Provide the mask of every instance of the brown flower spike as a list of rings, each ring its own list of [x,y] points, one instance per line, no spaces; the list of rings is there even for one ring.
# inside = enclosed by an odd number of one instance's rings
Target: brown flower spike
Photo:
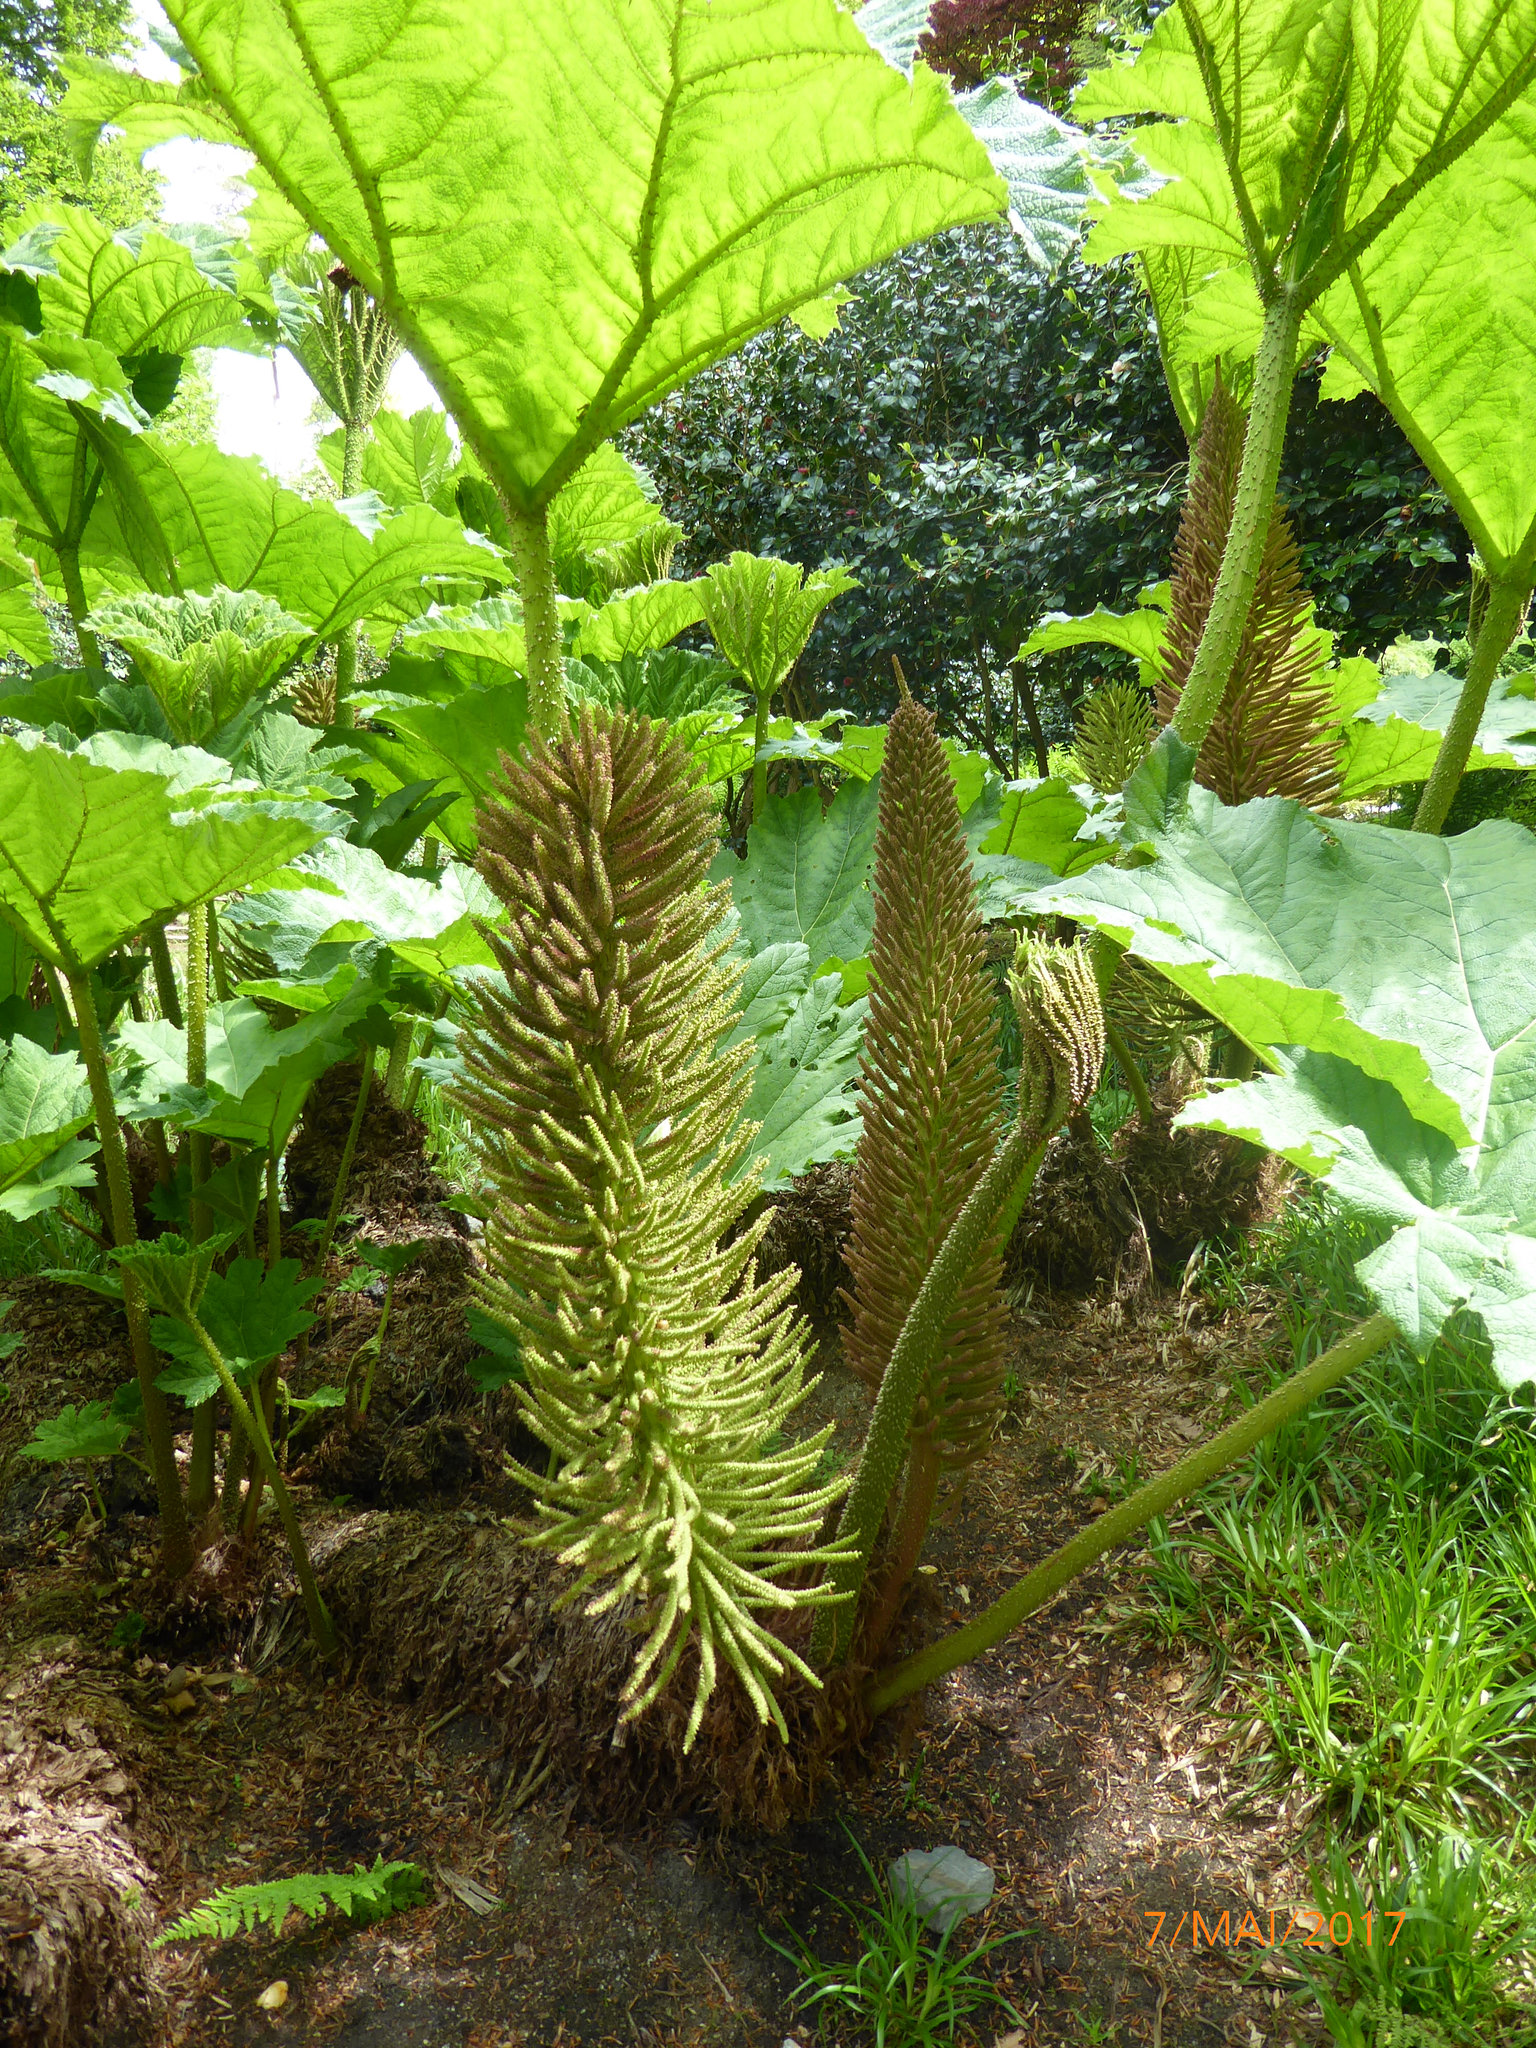
[[[949,767],[931,713],[905,697],[890,722],[882,775],[874,874],[875,912],[868,1015],[860,1082],[863,1119],[852,1194],[853,1229],[846,1256],[854,1278],[843,1345],[849,1364],[876,1388],[928,1268],[994,1151],[999,1133],[1002,1089],[993,988],[985,969],[985,934]],[[1000,1291],[1001,1246],[995,1229],[984,1243],[948,1315],[939,1362],[919,1394],[913,1417],[909,1467],[888,1589],[909,1575],[926,1528],[940,1470],[974,1461],[992,1433],[1003,1374],[1005,1313]]]

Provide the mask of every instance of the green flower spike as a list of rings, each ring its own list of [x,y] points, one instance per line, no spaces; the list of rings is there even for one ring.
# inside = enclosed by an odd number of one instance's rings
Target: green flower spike
[[[496,1198],[486,1232],[485,1307],[516,1336],[525,1361],[524,1420],[553,1453],[549,1473],[520,1472],[549,1524],[532,1539],[580,1572],[568,1598],[588,1595],[593,1615],[632,1600],[642,1641],[624,1696],[628,1719],[655,1702],[695,1640],[699,1671],[684,1746],[694,1741],[724,1658],[764,1719],[786,1729],[772,1683],[790,1669],[816,1684],[804,1660],[756,1617],[829,1599],[811,1580],[833,1553],[812,1546],[842,1483],[815,1483],[829,1431],[769,1449],[804,1397],[808,1331],[786,1302],[798,1276],[791,1270],[759,1285],[754,1260],[766,1218],[724,1242],[755,1193],[756,1174],[730,1183],[756,1132],[738,1121],[750,1084],[751,1047],[716,1051],[734,1019],[739,972],[718,936],[729,895],[703,884],[713,840],[711,804],[685,749],[651,721],[583,705],[578,721],[505,766],[504,800],[480,808],[481,870],[507,908],[503,926],[487,931],[506,982],[482,988],[460,1099],[477,1129]]]

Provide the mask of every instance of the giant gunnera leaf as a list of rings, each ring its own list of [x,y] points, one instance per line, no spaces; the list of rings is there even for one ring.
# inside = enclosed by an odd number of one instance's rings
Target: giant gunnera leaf
[[[107,574],[121,586],[134,580],[134,551],[125,544],[118,507],[102,489],[97,440],[133,441],[168,406],[176,390],[184,358],[196,346],[249,346],[240,289],[256,275],[237,244],[211,230],[181,226],[114,231],[82,209],[51,204],[22,215],[18,238],[0,256],[0,268],[35,293],[27,323],[0,322],[0,512],[11,514],[51,596],[65,597],[64,560],[69,557],[92,596]],[[161,555],[149,580],[162,580],[176,565]]]
[[[270,689],[310,638],[309,629],[270,600],[251,593],[217,589],[208,596],[159,597],[147,592],[104,602],[91,613],[88,624],[98,633],[115,640],[132,656],[179,742],[198,745]]]
[[[1357,1263],[1358,1275],[1416,1349],[1425,1350],[1456,1310],[1469,1309],[1481,1316],[1492,1342],[1494,1369],[1510,1387],[1536,1379],[1536,1116],[1532,1097],[1503,1090],[1496,1144],[1457,1148],[1451,1137],[1413,1118],[1396,1089],[1335,1055],[1294,1050],[1279,1056],[1280,1072],[1193,1101],[1177,1121],[1233,1133],[1279,1153],[1322,1181],[1356,1214],[1389,1230],[1384,1243]],[[1427,988],[1426,1023],[1440,1009],[1435,990]]]
[[[321,803],[275,796],[225,781],[228,765],[195,749],[176,749],[128,735],[104,732],[69,751],[34,731],[0,737],[0,915],[44,958],[68,974],[92,966],[151,921],[162,922],[197,903],[270,874],[325,835],[336,815]]]
[[[74,1053],[51,1054],[25,1037],[17,1037],[0,1047],[0,1192],[13,1187],[81,1131],[93,1118],[88,1079]]]
[[[340,998],[279,1029],[255,1002],[243,997],[208,1005],[206,1037],[206,1082],[199,1092],[186,1087],[186,1033],[163,1018],[125,1023],[117,1033],[120,1108],[137,1117],[172,1114],[187,1127],[280,1156],[299,1118],[313,1083],[331,1066],[356,1054],[355,1037],[384,996],[388,974],[378,965],[371,974],[360,970]]]
[[[158,589],[168,589],[166,563],[173,564],[182,588],[255,591],[271,598],[323,640],[333,639],[353,622],[364,621],[373,638],[386,645],[398,627],[427,609],[440,578],[482,579],[497,572],[500,558],[487,545],[469,540],[460,522],[422,502],[390,515],[378,499],[307,499],[275,483],[255,458],[229,456],[209,444],[169,444],[154,432],[134,436],[106,426],[92,442],[113,498],[120,548],[133,559],[143,581]]]
[[[472,867],[452,862],[436,881],[419,880],[393,870],[372,850],[332,837],[281,876],[282,887],[246,895],[221,912],[221,917],[271,960],[280,976],[306,973],[316,946],[374,939],[388,946],[401,965],[446,982],[452,968],[495,965],[494,954],[479,933],[479,920],[496,915],[497,898]]]
[[[1198,785],[1170,789],[1160,814],[1135,813],[1130,826],[1154,858],[1136,866],[1105,867],[1037,891],[1030,905],[1093,924],[1150,964],[1258,1052],[1298,1045],[1344,1057],[1395,1088],[1415,1115],[1460,1143],[1479,1134],[1497,1096],[1493,1078],[1500,1061],[1528,1062],[1536,1091],[1536,1054],[1494,1027],[1490,996],[1510,968],[1511,920],[1521,917],[1519,892],[1536,890],[1536,840],[1514,825],[1499,822],[1449,841],[1313,814],[1289,800],[1269,797],[1230,809]],[[1424,984],[1442,993],[1438,1011],[1425,1011]]]
[[[1302,339],[1334,344],[1326,397],[1373,389],[1389,407],[1451,499],[1495,576],[1536,548],[1536,362],[1526,342],[1536,320],[1536,268],[1509,255],[1529,235],[1536,155],[1536,0],[1388,0],[1370,9],[1346,0],[1186,0],[1162,12],[1139,53],[1090,73],[1074,106],[1079,119],[1147,113],[1159,118],[1130,139],[1158,178],[1120,189],[1087,243],[1090,258],[1139,251],[1151,286],[1174,393],[1192,426],[1191,365],[1254,352],[1263,298],[1273,302],[1281,280],[1307,317]]]
[[[1511,1385],[1536,1375],[1536,837],[1510,821],[1490,821],[1450,840],[1318,815],[1277,797],[1226,810],[1208,790],[1171,788],[1158,817],[1147,803],[1133,820],[1147,864],[1105,869],[1039,891],[1031,907],[1076,916],[1123,942],[1260,1051],[1273,1072],[1190,1103],[1181,1121],[1239,1133],[1325,1179],[1343,1201],[1392,1233],[1359,1267],[1363,1279],[1413,1342],[1427,1344],[1455,1308],[1474,1308],[1487,1323],[1500,1373]]]
[[[778,1030],[759,1036],[759,1059],[741,1121],[759,1125],[747,1157],[739,1162],[732,1179],[742,1178],[761,1160],[763,1193],[779,1192],[814,1163],[853,1157],[862,1126],[855,1087],[868,1004],[865,996],[846,1006],[839,1001],[840,977],[828,974],[811,981]]]
[[[386,308],[498,486],[526,510],[544,505],[615,430],[692,373],[839,281],[936,230],[1001,214],[1009,194],[939,78],[919,67],[909,83],[876,53],[834,0],[570,0],[552,7],[469,0],[404,0],[386,13],[314,0],[171,0],[170,16],[198,68],[195,90],[128,83],[110,111],[95,75],[89,115],[130,120],[177,98],[182,128],[203,127],[209,100],[331,250]]]
[[[846,961],[866,954],[873,926],[873,902],[869,885],[878,807],[878,782],[849,780],[840,788],[824,816],[818,789],[809,785],[786,798],[774,797],[749,829],[746,861],[722,854],[711,871],[715,878],[728,880],[746,944],[753,953],[781,942],[801,942],[808,948],[812,969],[833,956]]]

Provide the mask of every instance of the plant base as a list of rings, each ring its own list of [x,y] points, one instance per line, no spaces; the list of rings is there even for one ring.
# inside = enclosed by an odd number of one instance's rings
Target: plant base
[[[505,1729],[508,1761],[502,1813],[516,1809],[517,1793],[543,1770],[575,1787],[595,1818],[626,1825],[691,1811],[709,1811],[727,1826],[773,1831],[808,1812],[838,1752],[853,1747],[868,1727],[856,1702],[864,1673],[851,1664],[822,1693],[789,1678],[775,1686],[791,1732],[788,1745],[761,1723],[734,1676],[723,1672],[692,1752],[681,1751],[694,1686],[690,1652],[663,1697],[635,1722],[620,1721],[620,1696],[632,1666],[634,1640],[625,1608],[592,1620],[578,1607],[557,1605],[573,1576],[502,1528],[473,1527],[454,1515],[374,1514],[348,1520],[331,1534],[311,1533],[311,1553],[323,1597],[350,1652],[348,1677],[370,1683],[387,1698],[415,1700],[424,1716],[464,1705]],[[809,1615],[785,1617],[800,1638],[809,1634]]]

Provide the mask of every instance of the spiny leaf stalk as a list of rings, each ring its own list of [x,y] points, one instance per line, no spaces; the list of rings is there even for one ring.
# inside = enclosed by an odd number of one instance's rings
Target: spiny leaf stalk
[[[1238,640],[1230,684],[1200,748],[1196,778],[1231,806],[1267,795],[1289,796],[1314,808],[1330,808],[1339,793],[1337,746],[1328,731],[1335,722],[1328,683],[1318,675],[1322,649],[1301,577],[1298,547],[1283,507],[1274,503],[1259,557],[1252,603]],[[1163,724],[1174,720],[1204,635],[1233,524],[1245,439],[1243,411],[1218,376],[1204,416],[1190,488],[1175,543],[1168,633],[1161,660],[1156,706]]]
[[[1103,1022],[1098,983],[1087,948],[1027,939],[1020,945],[1009,981],[1023,1036],[1018,1122],[998,1148],[957,1215],[925,1276],[892,1351],[839,1526],[846,1553],[832,1562],[827,1583],[836,1593],[859,1593],[905,1453],[915,1402],[938,1362],[946,1319],[979,1251],[1026,1174],[1033,1176],[1045,1139],[1094,1093],[1103,1056]],[[854,1624],[846,1607],[818,1614],[810,1654],[824,1666],[847,1656]]]
[[[829,1431],[773,1447],[804,1397],[808,1331],[788,1305],[793,1269],[758,1284],[754,1257],[767,1217],[724,1242],[755,1193],[756,1175],[729,1181],[756,1134],[737,1122],[748,1091],[751,1048],[715,1049],[734,1019],[739,972],[719,936],[729,892],[704,885],[713,838],[711,804],[685,749],[654,722],[584,703],[576,721],[506,764],[502,800],[480,808],[481,870],[507,908],[503,926],[488,930],[506,985],[485,984],[468,1038],[463,1100],[497,1196],[486,1230],[485,1306],[518,1337],[525,1363],[524,1420],[553,1453],[549,1473],[521,1472],[547,1523],[531,1540],[579,1571],[569,1597],[587,1596],[594,1615],[631,1600],[641,1641],[624,1699],[631,1718],[656,1700],[695,1641],[699,1667],[685,1743],[691,1746],[724,1659],[764,1718],[786,1729],[772,1682],[807,1665],[757,1617],[830,1598],[813,1580],[834,1553],[813,1546],[842,1482],[816,1483]]]

